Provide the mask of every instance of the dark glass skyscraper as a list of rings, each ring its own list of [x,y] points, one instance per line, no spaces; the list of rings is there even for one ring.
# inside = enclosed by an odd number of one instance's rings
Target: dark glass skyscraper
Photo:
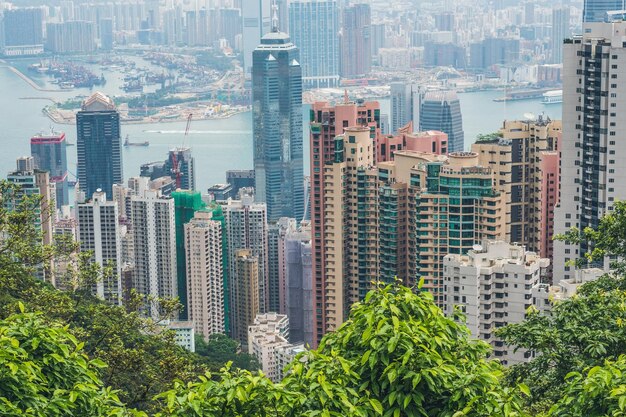
[[[120,135],[120,120],[119,115],[112,100],[100,92],[96,92],[83,102],[82,109],[76,115],[77,131],[78,177],[80,188],[89,197],[99,188],[108,195],[112,196],[112,185],[123,183],[122,154],[122,145]]]
[[[429,130],[437,130],[442,131],[448,135],[448,152],[460,152],[464,150],[464,135],[460,102],[455,92],[426,92],[422,102],[420,114],[420,130],[424,131]]]
[[[584,0],[583,21],[584,23],[595,22],[604,22],[607,16],[607,12],[612,11],[626,10],[626,0]]]
[[[267,202],[268,221],[275,221],[282,217],[302,219],[304,207],[303,152],[302,121],[302,76],[297,47],[290,40],[288,35],[275,29],[261,38],[261,43],[253,53],[252,81],[254,150],[253,151],[257,201]]]

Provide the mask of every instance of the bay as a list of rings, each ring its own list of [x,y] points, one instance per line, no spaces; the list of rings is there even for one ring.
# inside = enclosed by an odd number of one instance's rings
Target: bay
[[[150,141],[149,147],[125,147],[123,153],[124,177],[138,176],[140,164],[152,161],[164,160],[169,149],[176,146],[191,146],[196,160],[198,189],[204,191],[213,184],[225,182],[225,171],[231,169],[252,169],[252,126],[251,113],[242,113],[227,119],[203,120],[193,120],[188,137],[184,135],[186,122],[174,122],[122,125],[122,136],[128,135],[132,142]],[[62,100],[79,95],[88,95],[92,92],[87,89],[49,92],[36,90],[9,69],[5,64],[0,69],[0,160],[0,176],[14,169],[16,157],[30,154],[29,138],[39,132],[49,132],[51,126],[56,131],[65,131],[70,143],[76,143],[75,125],[56,125],[42,113],[42,108],[50,103],[47,98]],[[492,101],[504,94],[500,91],[482,91],[459,94],[464,123],[466,150],[478,134],[496,131],[505,119],[520,119],[527,113],[539,114],[543,112],[552,119],[561,119],[562,104],[544,105],[537,99],[504,103]],[[105,73],[106,77],[113,80],[100,89],[105,93],[114,96],[120,93],[119,89],[121,73]],[[68,162],[71,176],[76,173],[76,147],[68,147]],[[308,132],[303,132],[305,174],[309,169]],[[389,114],[389,99],[381,99],[381,112]],[[308,124],[308,106],[303,106],[303,126]],[[35,79],[41,86],[49,87],[45,80]]]

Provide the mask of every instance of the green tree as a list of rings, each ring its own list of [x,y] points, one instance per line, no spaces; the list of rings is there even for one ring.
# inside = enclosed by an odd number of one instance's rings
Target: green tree
[[[74,415],[79,416],[119,416],[140,415],[126,410],[115,393],[109,388],[105,388],[98,376],[99,370],[107,366],[102,361],[89,359],[83,350],[83,344],[78,342],[65,327],[44,320],[41,314],[29,314],[19,313],[0,321],[0,415],[7,416],[49,417]]]
[[[153,396],[170,387],[175,379],[192,380],[206,369],[199,357],[188,352],[176,345],[172,334],[151,320],[141,317],[138,311],[144,300],[135,298],[126,309],[105,303],[92,295],[91,288],[95,282],[112,273],[112,269],[107,265],[101,266],[94,262],[90,253],[80,253],[64,278],[70,283],[71,291],[62,293],[33,275],[41,265],[54,258],[68,257],[77,249],[75,244],[62,239],[55,241],[53,245],[43,245],[41,231],[37,225],[40,220],[40,196],[25,196],[19,192],[19,186],[0,181],[0,279],[0,319],[9,317],[21,302],[28,310],[42,313],[42,320],[67,325],[70,333],[84,343],[84,352],[92,359],[99,360],[109,365],[97,371],[105,385],[117,390],[121,400],[132,408],[153,411]],[[168,312],[172,312],[175,303],[162,301]]]
[[[549,410],[549,417],[595,417],[612,416],[617,417],[626,415],[626,357],[620,356],[617,361],[608,361],[602,366],[596,366],[582,373],[573,372],[566,376],[567,383],[562,399]]]
[[[602,261],[606,255],[618,259],[612,264],[616,269],[615,274],[603,276],[599,280],[582,285],[575,296],[569,299],[554,303],[549,314],[540,314],[536,311],[530,311],[525,321],[498,330],[497,335],[511,346],[530,350],[536,353],[536,357],[528,363],[513,366],[508,370],[507,379],[510,383],[524,382],[530,386],[531,392],[527,405],[535,413],[546,412],[557,402],[575,380],[567,377],[571,372],[582,374],[587,369],[605,365],[605,361],[616,361],[620,355],[626,354],[626,283],[624,258],[626,260],[626,203],[616,202],[613,211],[601,218],[597,229],[588,228],[582,231],[574,229],[556,238],[573,243],[586,243],[590,249],[577,264],[582,266],[587,262]]]
[[[391,285],[370,291],[364,301],[353,306],[349,320],[336,331],[327,335],[317,350],[307,352],[298,357],[287,371],[287,375],[281,383],[273,384],[265,377],[245,371],[232,372],[225,368],[218,379],[209,374],[199,382],[190,384],[178,383],[174,389],[162,395],[164,410],[160,416],[187,416],[193,411],[200,416],[285,416],[404,416],[522,416],[517,389],[507,389],[500,386],[501,365],[485,360],[490,348],[485,343],[471,340],[469,331],[464,325],[444,316],[434,303],[430,294],[400,286]],[[521,386],[521,391],[527,392],[527,387]]]
[[[228,362],[232,362],[233,367],[253,371],[260,369],[260,365],[254,356],[241,351],[240,343],[223,334],[211,334],[207,342],[201,334],[195,334],[195,353],[204,358],[212,370],[217,371],[221,368]]]

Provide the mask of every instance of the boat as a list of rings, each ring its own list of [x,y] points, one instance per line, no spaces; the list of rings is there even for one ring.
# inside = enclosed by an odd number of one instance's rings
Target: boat
[[[128,147],[129,146],[138,146],[145,147],[150,145],[149,141],[139,142],[130,142],[128,134],[125,139],[124,146]]]
[[[546,105],[549,104],[555,104],[562,103],[563,101],[563,94],[562,90],[553,90],[547,92],[543,94],[543,97],[542,104]]]

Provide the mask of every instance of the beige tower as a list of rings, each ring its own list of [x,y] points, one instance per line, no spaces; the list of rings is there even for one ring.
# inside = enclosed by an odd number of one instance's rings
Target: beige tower
[[[492,169],[496,186],[505,196],[506,235],[505,240],[511,243],[515,242],[526,246],[528,250],[539,253],[545,252],[542,246],[548,239],[543,236],[542,223],[547,214],[542,208],[542,202],[555,199],[554,193],[559,184],[547,184],[553,186],[543,189],[542,185],[544,173],[542,168],[543,152],[558,150],[561,131],[561,121],[556,121],[540,116],[536,120],[516,121],[505,121],[498,135],[480,139],[472,145],[472,151],[478,154],[480,165]],[[558,177],[552,181],[558,181]]]
[[[189,319],[193,321],[196,331],[201,334],[207,339],[212,334],[225,332],[224,308],[224,275],[222,253],[222,227],[221,222],[212,220],[212,212],[206,211],[197,211],[190,222],[184,225],[185,235],[185,251],[187,270],[187,298]]]
[[[235,273],[231,278],[231,327],[232,337],[237,340],[242,344],[242,349],[247,349],[248,326],[252,324],[259,310],[259,263],[258,256],[254,256],[251,250],[247,249],[240,249],[235,252],[234,257],[235,267],[234,269]]]
[[[377,204],[377,176],[374,167],[374,144],[370,136],[370,127],[351,127],[346,129],[344,134],[336,137],[334,159],[332,163],[324,166],[323,231],[325,250],[323,265],[325,271],[323,315],[325,319],[325,332],[334,330],[346,320],[351,305],[358,300],[360,292],[366,292],[370,287],[370,283],[378,279]]]

